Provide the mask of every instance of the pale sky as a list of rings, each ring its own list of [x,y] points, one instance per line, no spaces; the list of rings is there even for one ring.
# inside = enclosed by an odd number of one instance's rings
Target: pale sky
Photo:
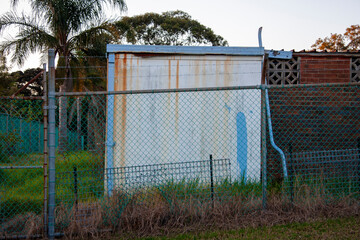
[[[126,0],[128,8],[127,12],[122,14],[130,16],[141,14],[148,12],[154,12],[159,13],[172,10],[181,10],[187,12],[195,19],[204,25],[213,29],[215,33],[221,35],[228,41],[230,46],[258,46],[258,40],[257,33],[259,27],[263,26],[263,44],[266,49],[286,50],[290,50],[294,49],[298,51],[310,48],[317,38],[327,36],[331,33],[344,33],[346,28],[351,25],[360,24],[359,18],[360,0],[249,0],[181,0],[177,1],[169,0]],[[29,59],[21,69],[25,69],[31,67],[38,67],[42,65],[38,56],[30,56]],[[0,14],[10,10],[10,0],[0,0],[1,5]],[[14,70],[20,68],[13,65]]]

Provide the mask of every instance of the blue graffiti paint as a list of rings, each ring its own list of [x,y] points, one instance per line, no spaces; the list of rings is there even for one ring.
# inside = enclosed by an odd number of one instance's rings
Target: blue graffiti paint
[[[247,130],[245,114],[241,112],[239,112],[236,117],[237,135],[237,160],[240,168],[241,174],[241,176],[245,179],[246,179],[247,169]]]
[[[225,107],[228,111],[230,114],[231,110],[231,107],[226,104],[228,103],[225,103]]]

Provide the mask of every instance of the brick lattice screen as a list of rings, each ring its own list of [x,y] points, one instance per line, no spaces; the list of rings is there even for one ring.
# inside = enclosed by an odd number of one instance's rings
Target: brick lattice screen
[[[351,61],[351,82],[360,82],[360,58],[352,58]]]

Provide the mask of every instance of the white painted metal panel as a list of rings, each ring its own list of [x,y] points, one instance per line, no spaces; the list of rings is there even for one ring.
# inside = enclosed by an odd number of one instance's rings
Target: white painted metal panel
[[[113,117],[114,131],[112,137],[115,143],[114,150],[114,167],[135,166],[149,164],[203,160],[208,159],[211,153],[215,159],[230,158],[232,166],[232,176],[239,177],[242,173],[249,179],[260,180],[261,114],[261,93],[257,90],[231,91],[176,93],[170,93],[115,96]],[[259,85],[261,81],[261,68],[262,56],[193,55],[150,54],[146,53],[115,53],[115,74],[114,81],[109,81],[109,88],[113,87],[115,91],[128,90],[142,90],[239,86]]]

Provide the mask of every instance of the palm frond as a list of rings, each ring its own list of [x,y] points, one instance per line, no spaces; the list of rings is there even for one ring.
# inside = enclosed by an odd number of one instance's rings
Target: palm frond
[[[99,44],[99,40],[100,38],[103,43],[108,42],[108,43],[114,40],[119,37],[119,32],[113,25],[113,24],[106,21],[104,21],[98,25],[94,25],[88,28],[69,39],[70,45],[73,49],[74,50],[76,49],[93,48],[94,46]]]
[[[7,27],[12,26],[14,26],[20,28],[20,30],[27,28],[31,28],[36,30],[40,29],[43,30],[44,28],[41,24],[42,20],[39,17],[31,18],[23,13],[19,16],[14,12],[8,12],[0,16],[0,32],[4,31]]]
[[[36,26],[28,27],[21,30],[18,34],[14,40],[5,41],[1,44],[0,49],[1,53],[6,54],[13,53],[12,62],[16,62],[17,64],[22,65],[30,53],[34,53],[38,51],[42,51],[47,48],[52,47],[56,48],[57,43],[56,39],[45,31]]]

